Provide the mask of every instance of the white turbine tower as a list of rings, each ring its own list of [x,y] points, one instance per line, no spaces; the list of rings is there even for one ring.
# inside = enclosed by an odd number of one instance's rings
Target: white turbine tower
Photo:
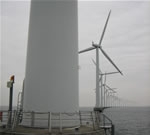
[[[78,7],[77,0],[72,0],[68,1],[64,0],[59,1],[49,0],[32,0],[31,3],[30,17],[29,30],[28,44],[27,53],[26,72],[25,76],[24,99],[23,97],[24,104],[23,109],[26,111],[51,112],[74,112],[79,110],[78,95],[78,30],[78,21],[77,11]]]
[[[111,9],[110,11],[107,18],[103,31],[100,39],[99,44],[94,44],[96,43],[92,42],[92,47],[86,49],[78,52],[81,53],[96,49],[96,64],[97,62],[96,66],[97,64],[96,69],[96,108],[99,108],[100,106],[100,102],[99,104],[100,98],[99,83],[99,72],[98,74],[99,70],[99,48],[103,54],[109,61],[118,71],[119,72],[122,74],[122,73],[119,69],[111,59],[102,48],[101,44],[104,36],[105,32],[108,22],[111,12]]]

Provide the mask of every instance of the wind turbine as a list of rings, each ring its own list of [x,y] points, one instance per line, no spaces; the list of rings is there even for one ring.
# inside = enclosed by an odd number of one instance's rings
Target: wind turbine
[[[99,44],[94,44],[96,43],[92,42],[92,47],[85,49],[81,51],[79,51],[79,54],[85,52],[90,51],[96,49],[96,64],[97,62],[96,71],[96,108],[99,108],[100,106],[100,102],[99,104],[100,98],[99,83],[99,76],[98,72],[99,68],[99,48],[100,50],[103,54],[109,61],[118,71],[118,73],[119,71],[121,75],[123,75],[121,71],[119,69],[107,54],[102,48],[101,43],[102,45],[102,42],[105,32],[108,22],[111,12],[111,9],[109,13],[105,24],[104,27],[102,34],[100,38]]]
[[[99,76],[100,74],[99,82],[101,82],[101,105],[103,108],[103,104],[105,108],[105,88],[103,92],[103,76],[105,76],[104,83],[105,86],[106,82],[106,77],[107,75],[111,75],[116,74],[121,72],[116,71],[118,72],[110,72],[102,73],[102,71],[100,69],[99,67]],[[92,59],[93,62],[95,66],[97,65],[95,61]],[[103,98],[103,94],[104,96],[104,101]]]
[[[109,98],[110,106],[112,106],[113,96],[114,98],[114,93],[118,93],[114,90],[118,88],[111,88],[107,85],[105,83],[105,88],[108,88],[106,89],[110,91],[109,94]]]
[[[107,106],[108,101],[107,101],[108,100],[108,96],[109,96],[109,98],[110,98],[110,93],[118,93],[115,91],[117,88],[111,88],[108,86],[109,85],[103,84],[104,87],[104,107]],[[109,94],[109,95],[108,94]],[[109,100],[110,100],[110,99]]]

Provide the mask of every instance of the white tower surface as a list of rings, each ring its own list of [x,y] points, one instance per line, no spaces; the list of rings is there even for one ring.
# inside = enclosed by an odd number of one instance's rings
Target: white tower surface
[[[78,85],[78,32],[77,5],[77,1],[73,0],[69,1],[70,0],[53,1],[55,0],[43,0],[39,1],[35,0],[31,0],[31,5],[30,17],[29,30],[28,45],[27,52],[27,56],[26,69],[23,107],[24,111],[39,111],[44,112],[48,111],[55,112],[73,112],[79,110]]]

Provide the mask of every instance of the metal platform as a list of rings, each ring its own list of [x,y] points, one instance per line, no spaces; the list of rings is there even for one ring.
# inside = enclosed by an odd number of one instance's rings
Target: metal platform
[[[113,126],[111,125],[102,125],[104,126],[100,126],[100,128],[105,129],[109,129]]]
[[[105,133],[103,129],[96,130],[92,130],[92,127],[86,126],[82,126],[78,128],[64,128],[61,133],[58,129],[54,129],[50,132],[49,133],[48,129],[27,128],[22,126],[17,127],[14,131],[7,131],[3,130],[3,133],[7,134],[20,135],[46,135],[50,134],[57,135],[61,134],[62,135],[62,134],[65,135],[73,135],[77,134],[80,135],[85,134],[83,135],[87,134],[88,135],[88,134],[93,135],[99,134],[100,135],[105,135]]]

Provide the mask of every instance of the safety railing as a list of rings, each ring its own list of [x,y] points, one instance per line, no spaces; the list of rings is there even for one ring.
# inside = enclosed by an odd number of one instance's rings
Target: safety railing
[[[108,118],[105,114],[101,113],[100,116],[101,121],[100,126],[101,128],[105,130],[106,135],[114,135],[115,133],[115,128],[113,123],[111,119]]]
[[[15,110],[12,111],[0,110],[0,121],[2,126],[3,124],[3,127],[10,128],[13,123],[15,116],[14,117],[15,113]]]
[[[17,111],[13,111],[11,115],[12,115],[11,124],[11,130],[13,131],[19,127],[27,127],[34,128],[47,129],[49,133],[53,132],[57,132],[62,133],[66,132],[66,129],[71,128],[69,129],[73,128],[73,130],[77,130],[78,131],[80,129],[84,131],[87,132],[87,131],[90,133],[99,131],[104,129],[105,130],[108,125],[108,123],[111,127],[110,132],[112,132],[112,121],[105,115],[99,112],[95,111],[81,111],[72,113],[68,113],[62,112],[64,113],[43,112],[21,112],[22,116],[20,121],[20,117],[18,117],[18,113]],[[3,111],[2,120],[3,124],[5,124],[7,128],[8,126],[9,116],[11,112],[7,111]]]
[[[0,118],[1,123],[5,123],[6,124],[8,120],[8,111],[0,111],[0,115],[1,113]]]
[[[63,127],[67,127],[78,126],[78,125],[83,126],[85,125],[92,126],[94,130],[98,125],[96,127],[96,119],[95,114],[94,112],[84,111],[78,111],[80,112],[68,113],[62,113],[44,112],[23,112],[23,118],[22,123],[19,124],[32,127],[34,127],[49,128],[49,132],[50,130],[51,132],[52,128],[59,128],[59,129],[61,132]]]

